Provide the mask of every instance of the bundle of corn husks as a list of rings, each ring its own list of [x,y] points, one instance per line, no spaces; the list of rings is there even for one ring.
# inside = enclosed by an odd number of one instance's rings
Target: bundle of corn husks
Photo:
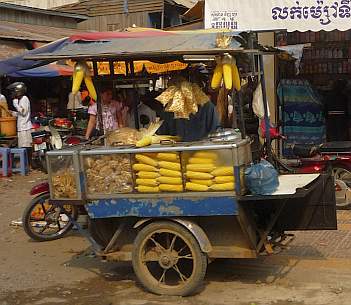
[[[157,120],[151,123],[147,129],[142,129],[139,131],[135,129],[131,128],[121,128],[111,132],[107,134],[106,141],[108,146],[131,145],[135,145],[138,147],[142,147],[150,145],[159,143],[163,141],[168,141],[175,142],[180,141],[179,137],[174,136],[154,135],[160,127],[164,121],[160,121],[158,117]]]
[[[190,114],[196,114],[198,111],[198,107],[207,103],[209,100],[208,96],[205,94],[197,84],[193,84],[184,80],[180,80],[172,85],[156,98],[165,108],[165,112],[173,112],[175,119],[189,119]]]

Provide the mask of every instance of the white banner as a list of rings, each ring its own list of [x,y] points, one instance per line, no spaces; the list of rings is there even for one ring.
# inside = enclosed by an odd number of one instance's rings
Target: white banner
[[[343,31],[351,29],[351,0],[205,0],[205,28],[227,28],[239,31],[280,30],[296,31],[317,31],[324,30],[329,31],[337,29]]]

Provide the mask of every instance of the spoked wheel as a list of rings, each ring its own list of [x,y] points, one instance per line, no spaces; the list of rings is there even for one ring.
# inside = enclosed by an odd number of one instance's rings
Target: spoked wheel
[[[133,255],[133,266],[135,273],[139,280],[146,289],[156,294],[185,296],[194,292],[202,282],[206,273],[207,265],[207,257],[201,250],[198,243],[190,232],[183,227],[175,223],[163,221],[149,224],[139,232],[134,242]]]
[[[55,206],[49,203],[50,193],[44,193],[33,199],[24,211],[22,219],[24,230],[31,239],[38,241],[49,241],[61,238],[70,231],[73,225],[61,207]],[[75,220],[78,216],[78,210],[76,206],[69,205],[65,205],[64,208]]]
[[[336,199],[337,207],[340,209],[344,209],[350,207],[351,203],[351,171],[341,167],[337,167],[333,168],[333,173],[335,181]]]

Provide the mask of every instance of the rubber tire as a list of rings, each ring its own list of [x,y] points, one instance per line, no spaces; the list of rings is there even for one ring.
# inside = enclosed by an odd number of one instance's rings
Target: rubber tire
[[[207,257],[201,250],[197,241],[191,233],[181,225],[168,221],[157,221],[145,226],[138,234],[134,242],[132,257],[133,269],[139,281],[145,289],[155,294],[161,295],[188,296],[195,292],[202,283],[206,274],[207,264]],[[178,234],[190,244],[193,248],[195,260],[194,258],[195,273],[192,280],[189,281],[188,284],[180,288],[171,288],[169,289],[160,287],[151,281],[150,282],[149,276],[143,274],[143,270],[141,266],[141,260],[138,258],[141,250],[141,246],[145,238],[153,232],[161,229],[172,230]]]
[[[39,235],[32,231],[30,223],[30,216],[33,209],[40,201],[44,200],[44,201],[50,198],[50,194],[48,193],[43,193],[36,197],[31,200],[31,201],[24,210],[22,218],[23,228],[26,234],[33,240],[42,242],[43,241],[50,241],[62,238],[65,235],[72,229],[73,225],[72,223],[66,226],[64,230],[60,231],[60,234],[56,233],[51,235]],[[78,216],[78,209],[76,206],[72,206],[72,215],[75,220],[77,220]]]

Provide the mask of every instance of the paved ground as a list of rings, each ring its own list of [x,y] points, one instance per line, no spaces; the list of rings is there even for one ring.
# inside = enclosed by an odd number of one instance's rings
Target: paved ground
[[[328,232],[308,232],[298,233],[294,241],[287,250],[278,255],[251,260],[219,260],[212,263],[209,267],[206,280],[200,292],[196,296],[184,298],[155,296],[147,293],[136,283],[130,264],[123,263],[115,264],[102,262],[92,256],[87,243],[75,233],[63,239],[54,242],[38,243],[30,241],[21,228],[9,227],[10,221],[21,215],[22,210],[30,199],[28,192],[31,186],[46,177],[36,172],[28,177],[15,176],[10,179],[0,178],[0,305],[24,304],[45,305],[67,304],[124,305],[168,304],[205,305],[214,304],[261,305],[351,305],[351,212],[345,211],[338,213],[339,230]]]

